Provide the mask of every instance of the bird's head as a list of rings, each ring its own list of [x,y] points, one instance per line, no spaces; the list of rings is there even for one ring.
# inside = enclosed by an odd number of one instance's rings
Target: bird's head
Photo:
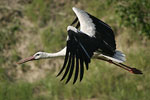
[[[40,59],[45,58],[46,55],[45,52],[38,52],[33,55],[34,56],[28,57],[19,61],[18,64],[21,64],[29,61],[36,60]]]

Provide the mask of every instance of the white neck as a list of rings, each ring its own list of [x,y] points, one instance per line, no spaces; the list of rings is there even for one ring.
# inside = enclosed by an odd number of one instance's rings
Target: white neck
[[[48,53],[44,52],[44,57],[42,58],[50,58],[57,57],[61,57],[65,56],[66,52],[66,46],[65,48],[58,52],[54,53]]]

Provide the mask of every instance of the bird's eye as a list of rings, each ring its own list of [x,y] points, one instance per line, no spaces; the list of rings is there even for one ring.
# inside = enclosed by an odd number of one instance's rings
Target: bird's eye
[[[39,56],[41,54],[36,54],[36,56]]]

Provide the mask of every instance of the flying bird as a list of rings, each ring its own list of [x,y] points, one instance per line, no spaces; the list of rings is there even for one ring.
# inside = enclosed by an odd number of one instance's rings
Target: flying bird
[[[68,33],[66,47],[65,47],[61,50],[58,52],[54,53],[38,52],[36,53],[32,56],[19,61],[18,63],[21,64],[26,62],[29,61],[41,59],[57,57],[65,56],[64,63],[60,71],[57,76],[59,76],[64,70],[64,74],[61,80],[64,80],[68,75],[68,77],[66,81],[67,84],[70,80],[74,72],[74,76],[73,85],[77,80],[79,75],[80,81],[81,81],[83,77],[85,67],[88,71],[89,65],[90,61],[91,63],[91,58],[98,59],[108,62],[126,70],[132,73],[137,74],[142,74],[142,72],[136,68],[132,68],[122,63],[126,60],[125,58],[125,54],[124,54],[120,51],[116,50],[116,46],[114,33],[110,26],[99,19],[88,13],[83,10],[74,7],[72,8],[76,16],[75,20],[73,21],[71,25],[67,27],[67,31]],[[73,25],[75,25],[76,24],[75,28]]]

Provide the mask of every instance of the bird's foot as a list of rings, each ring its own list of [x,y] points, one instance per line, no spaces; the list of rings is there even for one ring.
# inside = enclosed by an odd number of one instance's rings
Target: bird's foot
[[[139,70],[135,68],[132,68],[128,71],[134,74],[143,74],[142,71]]]

